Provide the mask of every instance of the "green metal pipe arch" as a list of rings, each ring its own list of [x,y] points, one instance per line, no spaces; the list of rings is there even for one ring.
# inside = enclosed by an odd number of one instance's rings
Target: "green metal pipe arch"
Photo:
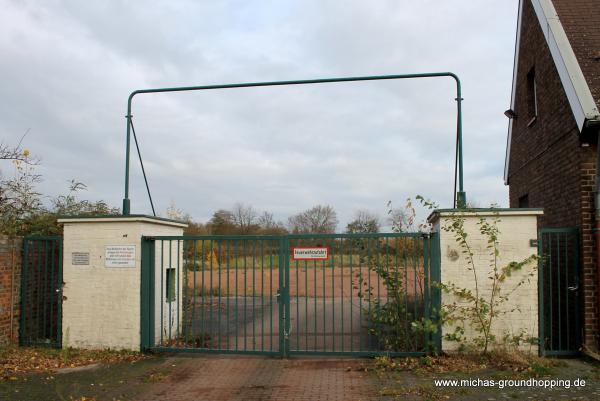
[[[456,170],[455,177],[454,207],[464,207],[466,203],[466,195],[463,184],[463,167],[462,134],[461,83],[459,77],[451,72],[435,72],[433,73],[421,73],[394,75],[367,76],[298,80],[263,82],[195,86],[142,89],[133,91],[129,96],[127,106],[127,124],[125,170],[125,184],[123,204],[123,215],[130,215],[129,186],[131,126],[131,116],[132,101],[135,95],[147,93],[153,93],[174,92],[239,88],[273,86],[301,85],[341,82],[406,79],[441,77],[452,77],[456,83],[456,92],[457,110],[456,153],[455,168],[457,165],[458,179],[458,191],[456,191]]]

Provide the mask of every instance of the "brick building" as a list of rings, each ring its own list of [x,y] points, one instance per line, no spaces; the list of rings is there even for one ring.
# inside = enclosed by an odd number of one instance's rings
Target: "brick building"
[[[511,106],[505,113],[510,120],[509,124],[504,179],[509,188],[510,207],[541,207],[545,211],[538,224],[543,228],[569,228],[578,233],[578,253],[570,253],[567,259],[555,258],[560,268],[560,260],[577,264],[578,277],[568,280],[569,273],[555,273],[554,290],[547,291],[542,302],[547,308],[558,302],[553,318],[557,326],[564,323],[564,314],[578,312],[578,320],[569,321],[569,325],[577,324],[580,345],[583,349],[599,350],[599,279],[598,240],[594,237],[600,224],[600,203],[595,200],[599,182],[596,171],[600,123],[600,0],[520,0],[515,53]],[[579,309],[568,305],[560,307],[562,290],[556,289],[558,285],[578,294]],[[558,246],[547,241],[545,247]]]

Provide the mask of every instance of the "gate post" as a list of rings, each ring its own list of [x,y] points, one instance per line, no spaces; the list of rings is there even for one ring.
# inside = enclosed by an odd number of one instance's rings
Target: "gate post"
[[[440,317],[442,304],[441,303],[441,290],[438,285],[441,281],[440,244],[440,236],[439,232],[432,232],[429,237],[431,259],[430,264],[430,276],[431,278],[429,286],[431,290],[431,297],[430,318],[432,321],[437,323],[437,329],[432,336],[432,341],[437,353],[441,353],[442,349],[442,323]]]
[[[141,241],[145,237],[164,235],[181,235],[187,224],[171,220],[140,215],[122,216],[82,217],[61,218],[57,221],[64,224],[63,279],[62,347],[101,349],[105,348],[139,350],[152,345],[152,338],[156,333],[149,331],[154,317],[151,312],[157,303],[148,297],[157,290],[152,285],[154,280],[149,275],[153,258],[152,241]]]
[[[474,209],[442,209],[434,211],[428,218],[439,241],[437,248],[440,277],[436,281],[446,285],[456,285],[459,290],[465,290],[489,300],[493,292],[498,290],[490,281],[490,252],[487,235],[481,232],[481,220],[493,221],[499,231],[497,235],[497,268],[501,269],[511,263],[526,260],[538,254],[537,242],[537,217],[543,214],[542,209],[512,209],[492,208],[486,209],[476,208]],[[530,261],[528,266],[529,272],[524,269],[514,272],[503,280],[503,284],[507,290],[511,290],[510,297],[500,307],[501,314],[494,319],[491,335],[500,339],[506,336],[514,336],[523,337],[523,346],[529,340],[533,340],[538,334],[538,273],[534,261]],[[456,351],[461,344],[444,337],[444,332],[452,333],[457,325],[447,324],[442,329],[440,342],[442,351]],[[467,255],[452,230],[459,218],[461,222],[461,230],[469,245],[469,254]],[[465,301],[451,292],[444,292],[439,293],[441,307]],[[469,342],[480,336],[473,324],[467,319],[463,327],[464,331],[463,338]]]
[[[141,350],[144,351],[155,345],[154,333],[155,329],[155,240],[151,237],[142,237],[141,244],[141,317],[140,321],[141,333]]]

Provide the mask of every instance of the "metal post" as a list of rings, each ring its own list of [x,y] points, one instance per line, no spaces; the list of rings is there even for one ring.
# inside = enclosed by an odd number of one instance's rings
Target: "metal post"
[[[129,95],[127,107],[127,124],[125,166],[125,187],[123,203],[123,215],[130,215],[129,183],[130,179],[129,175],[131,111],[133,97],[138,94],[206,90],[272,86],[302,85],[311,84],[364,81],[442,77],[451,77],[456,81],[457,120],[457,144],[458,172],[459,190],[455,193],[453,197],[456,201],[458,207],[464,207],[466,204],[466,196],[463,185],[463,167],[462,134],[461,86],[459,78],[456,74],[449,72],[436,72],[432,73],[423,73],[392,75],[349,77],[302,80],[281,81],[212,85],[147,89],[135,90]]]

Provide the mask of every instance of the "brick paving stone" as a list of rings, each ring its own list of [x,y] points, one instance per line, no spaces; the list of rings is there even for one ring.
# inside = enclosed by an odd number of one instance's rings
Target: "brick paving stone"
[[[376,400],[377,385],[369,375],[360,369],[364,361],[353,359],[283,359],[259,357],[223,356],[202,356],[190,358],[183,357],[169,358],[171,371],[167,379],[151,386],[149,390],[136,399],[143,401],[165,400],[176,401],[199,400],[219,401],[224,400],[262,401],[273,400],[300,401],[361,401]]]

